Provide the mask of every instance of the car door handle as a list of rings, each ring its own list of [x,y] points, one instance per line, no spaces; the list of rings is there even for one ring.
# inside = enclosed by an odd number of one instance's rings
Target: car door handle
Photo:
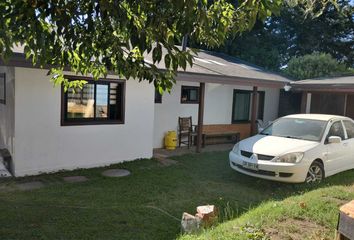
[[[343,146],[348,146],[348,143],[343,143]]]

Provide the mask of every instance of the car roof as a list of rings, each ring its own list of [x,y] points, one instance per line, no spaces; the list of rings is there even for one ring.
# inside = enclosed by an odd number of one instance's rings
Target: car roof
[[[351,120],[350,118],[343,116],[336,115],[322,114],[292,114],[294,115],[290,115],[283,117],[286,118],[296,118],[305,119],[318,120],[327,121],[336,119],[340,119],[342,120],[347,119]]]

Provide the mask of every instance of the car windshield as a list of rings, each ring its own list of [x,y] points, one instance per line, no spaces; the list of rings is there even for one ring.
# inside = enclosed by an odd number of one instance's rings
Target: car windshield
[[[327,121],[315,120],[308,119],[292,118],[281,118],[276,121],[270,125],[259,134],[264,135],[268,135],[282,137],[297,139],[307,140],[312,141],[320,141],[323,133],[327,124]]]

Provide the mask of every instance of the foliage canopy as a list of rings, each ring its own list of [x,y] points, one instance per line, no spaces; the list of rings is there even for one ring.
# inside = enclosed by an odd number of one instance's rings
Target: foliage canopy
[[[295,56],[301,56],[315,52],[322,52],[331,54],[337,60],[344,63],[348,66],[354,67],[354,3],[350,0],[338,0],[336,6],[329,4],[324,8],[321,15],[317,17],[304,16],[304,9],[300,6],[290,7],[285,5],[282,8],[279,15],[273,15],[264,22],[258,21],[252,30],[244,33],[232,39],[227,40],[225,46],[219,49],[228,54],[233,55],[268,69],[277,70],[282,66],[286,65],[289,60]]]
[[[344,64],[340,63],[329,54],[321,53],[314,53],[299,57],[295,57],[290,60],[286,69],[285,68],[285,73],[294,78],[299,80],[304,79],[314,78],[327,77],[339,76],[345,74],[354,73],[352,70],[347,69]]]
[[[26,57],[31,59],[33,63],[42,67],[51,66],[52,79],[55,84],[70,87],[82,87],[83,81],[69,82],[63,77],[63,71],[66,66],[77,74],[92,75],[95,79],[106,76],[110,71],[127,79],[131,78],[152,82],[161,90],[169,89],[173,84],[177,69],[185,69],[188,64],[192,65],[192,50],[183,51],[174,44],[181,42],[182,37],[188,34],[191,39],[205,46],[214,47],[221,45],[229,34],[239,33],[251,29],[257,19],[263,21],[273,13],[278,14],[284,1],[280,0],[241,0],[233,4],[224,0],[209,1],[205,0],[105,0],[2,0],[0,4],[0,14],[2,18],[0,26],[0,54],[6,61],[11,55],[14,44],[23,46]],[[293,5],[298,5],[315,15],[321,12],[327,3],[335,0],[287,0]],[[166,71],[160,70],[154,65],[164,59]],[[148,62],[143,58],[147,53],[152,54],[153,62]],[[166,54],[162,53],[165,48]]]

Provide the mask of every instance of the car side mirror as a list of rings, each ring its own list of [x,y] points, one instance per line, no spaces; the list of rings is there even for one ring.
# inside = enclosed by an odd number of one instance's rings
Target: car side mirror
[[[342,141],[341,137],[337,136],[330,136],[328,139],[328,143],[340,143]]]

